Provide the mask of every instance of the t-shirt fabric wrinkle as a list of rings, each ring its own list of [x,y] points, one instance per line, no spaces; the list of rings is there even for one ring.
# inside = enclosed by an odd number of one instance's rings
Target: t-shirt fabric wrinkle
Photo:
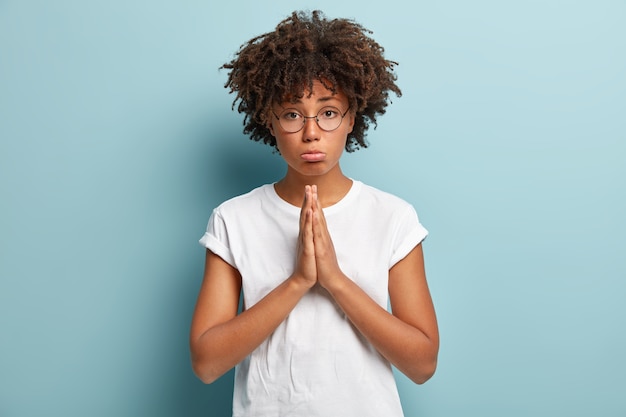
[[[391,366],[357,330],[329,294],[317,284],[299,302],[289,315],[262,344],[236,366],[233,405],[233,417],[253,417],[286,416],[399,417],[403,415]],[[240,196],[228,200],[212,211],[206,232],[199,242],[239,271],[242,277],[244,305],[249,307],[255,304],[292,274],[295,265],[300,209],[280,199],[272,184],[266,184]],[[422,226],[412,205],[393,195],[353,180],[352,187],[341,201],[323,210],[341,270],[385,310],[388,304],[388,270],[404,257],[427,236],[427,230]]]

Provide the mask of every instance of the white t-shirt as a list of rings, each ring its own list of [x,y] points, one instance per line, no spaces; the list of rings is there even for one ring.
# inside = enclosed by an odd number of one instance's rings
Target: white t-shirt
[[[362,417],[395,417],[403,415],[391,366],[356,329],[325,289],[316,284],[299,302],[289,315],[267,339],[236,367],[233,406],[233,417],[321,416]],[[267,184],[223,203],[213,211],[205,234],[199,242],[237,269],[241,274],[245,306],[252,306],[291,275],[295,264],[300,208],[284,201],[276,193],[272,184]],[[388,308],[388,270],[426,237],[428,231],[420,224],[414,208],[404,200],[354,180],[351,189],[341,201],[323,210],[341,270],[383,308]]]

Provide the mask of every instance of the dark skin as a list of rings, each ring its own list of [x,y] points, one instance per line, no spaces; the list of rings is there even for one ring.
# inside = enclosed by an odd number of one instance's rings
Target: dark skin
[[[401,95],[401,91],[397,85],[394,70],[397,63],[385,58],[382,47],[369,36],[371,32],[354,21],[343,19],[326,19],[321,11],[314,11],[310,13],[296,12],[278,24],[275,30],[251,39],[242,46],[232,61],[224,64],[222,68],[229,70],[228,80],[225,85],[236,96],[232,106],[246,115],[244,131],[253,140],[277,147],[276,135],[267,128],[271,118],[268,107],[284,100],[286,96],[297,97],[307,94],[315,80],[323,80],[327,88],[341,90],[349,97],[350,108],[354,113],[354,124],[345,144],[345,148],[348,152],[367,147],[366,132],[370,126],[375,126],[379,116],[385,113],[390,94]]]
[[[389,361],[416,383],[423,383],[432,376],[436,368],[439,338],[435,312],[425,276],[423,252],[420,244],[389,270],[389,294],[392,313],[381,307],[342,271],[337,261],[332,238],[328,230],[323,209],[339,201],[350,189],[352,182],[341,170],[339,162],[348,135],[354,124],[354,115],[350,112],[338,129],[331,132],[321,130],[313,119],[307,119],[302,130],[295,133],[285,133],[276,120],[269,118],[268,126],[287,165],[286,175],[275,186],[278,195],[288,202],[301,207],[295,272],[256,304],[237,315],[241,284],[241,277],[238,271],[213,253],[207,251],[204,278],[192,322],[190,340],[193,369],[204,382],[211,383],[240,362],[266,339],[280,324],[309,290],[318,282],[330,294],[361,334]],[[347,109],[349,100],[342,92],[333,93],[316,80],[310,95],[306,95],[297,102],[276,103],[276,107],[294,106],[303,115],[315,115],[321,107],[330,103],[340,109]]]

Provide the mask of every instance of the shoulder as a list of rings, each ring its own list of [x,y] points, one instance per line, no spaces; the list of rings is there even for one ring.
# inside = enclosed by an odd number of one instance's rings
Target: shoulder
[[[380,209],[383,208],[394,211],[412,210],[414,206],[402,198],[393,194],[379,189],[361,182],[357,181],[356,182],[360,188],[359,197],[359,204],[370,204]]]
[[[383,224],[391,230],[422,228],[418,214],[413,205],[404,199],[394,194],[379,189],[361,182],[359,195],[357,203],[358,210],[371,220],[368,221]],[[424,229],[424,235],[428,232]]]
[[[268,188],[274,186],[271,184],[264,184],[246,193],[231,198],[223,202],[213,210],[221,215],[232,213],[234,214],[249,210],[253,210],[269,198]]]

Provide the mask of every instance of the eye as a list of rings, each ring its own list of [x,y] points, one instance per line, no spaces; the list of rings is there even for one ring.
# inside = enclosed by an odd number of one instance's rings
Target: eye
[[[302,118],[302,115],[297,112],[290,110],[288,110],[282,113],[280,118],[283,120],[289,121],[298,120]]]
[[[340,112],[337,108],[333,107],[326,107],[321,110],[318,114],[318,118],[323,119],[332,119],[340,116]]]

